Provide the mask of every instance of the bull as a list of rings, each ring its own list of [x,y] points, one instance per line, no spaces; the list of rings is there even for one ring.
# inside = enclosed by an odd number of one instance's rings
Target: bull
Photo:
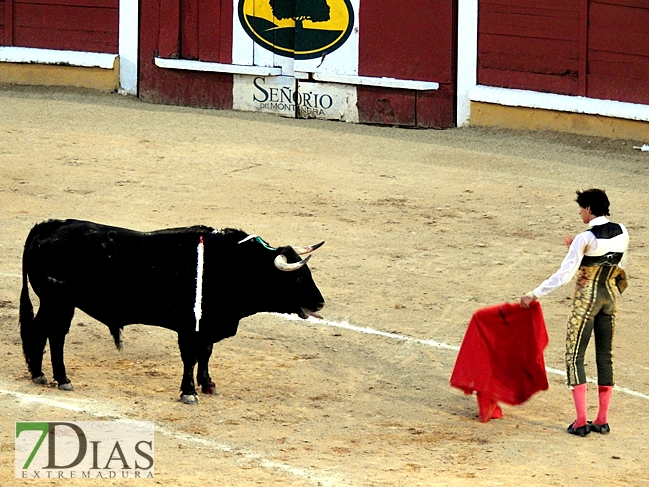
[[[325,243],[304,247],[272,247],[259,237],[231,228],[216,230],[207,225],[142,232],[78,220],[50,220],[35,225],[27,236],[23,255],[22,288],[20,300],[20,331],[24,355],[34,383],[47,384],[42,368],[45,345],[49,339],[53,377],[61,390],[74,390],[64,365],[64,344],[76,307],[108,327],[118,349],[122,347],[122,329],[128,324],[156,325],[177,332],[183,372],[180,388],[182,402],[195,405],[198,401],[193,369],[198,364],[196,379],[203,393],[213,394],[216,387],[209,374],[208,363],[215,343],[236,334],[240,319],[261,312],[294,313],[304,319],[315,315],[324,305],[324,301],[307,265],[311,253]],[[31,302],[28,282],[40,301],[36,316]]]

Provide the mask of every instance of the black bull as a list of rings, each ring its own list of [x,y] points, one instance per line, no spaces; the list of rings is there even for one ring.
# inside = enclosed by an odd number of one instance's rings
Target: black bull
[[[197,403],[197,396],[193,375],[198,362],[197,379],[204,393],[213,393],[215,386],[207,370],[214,343],[236,334],[240,319],[261,312],[295,313],[304,319],[323,308],[324,300],[313,280],[309,268],[299,255],[309,253],[320,246],[272,248],[260,238],[235,229],[216,230],[202,226],[143,232],[74,220],[51,220],[36,225],[27,237],[23,257],[23,284],[20,302],[20,327],[24,354],[34,383],[48,383],[42,371],[44,349],[48,339],[54,379],[62,390],[73,390],[64,365],[64,343],[76,307],[108,326],[117,346],[121,349],[121,330],[128,324],[154,325],[176,331],[184,370],[180,389],[182,402]],[[28,288],[28,281],[41,302],[35,318]],[[203,275],[198,278],[199,242],[203,242]],[[200,282],[202,286],[202,301],[198,299]]]

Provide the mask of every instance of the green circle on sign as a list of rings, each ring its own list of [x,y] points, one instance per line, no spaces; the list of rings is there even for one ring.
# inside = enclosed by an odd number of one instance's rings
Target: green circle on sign
[[[349,0],[240,0],[238,12],[241,25],[254,42],[276,54],[300,60],[317,58],[334,51],[344,44],[351,33],[354,23],[354,12]]]

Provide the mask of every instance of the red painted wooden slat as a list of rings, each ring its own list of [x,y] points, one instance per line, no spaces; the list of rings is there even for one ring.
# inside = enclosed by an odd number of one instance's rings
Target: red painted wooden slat
[[[579,92],[578,79],[577,75],[556,76],[540,74],[488,69],[480,69],[478,72],[478,83],[482,85],[546,92],[560,94],[575,95]]]
[[[607,27],[614,31],[622,30],[623,32],[632,31],[649,33],[649,2],[646,2],[645,8],[639,8],[611,5],[606,5],[599,3],[591,2],[589,17],[589,24],[593,27],[605,28]]]
[[[159,10],[160,10],[158,35],[156,37],[158,47],[157,52],[158,56],[165,58],[175,58],[179,57],[180,49],[180,0],[160,0]],[[143,25],[158,24],[153,18],[145,21]]]
[[[5,46],[12,46],[14,41],[13,37],[14,21],[14,17],[13,0],[4,0],[4,10],[2,18],[4,22],[4,34],[2,38]]]
[[[574,73],[579,73],[579,61],[576,59],[559,58],[555,56],[543,57],[529,55],[526,53],[512,53],[495,52],[491,53],[480,53],[479,62],[479,68],[496,69],[511,71],[526,72],[553,75],[564,75],[571,72]]]
[[[199,59],[202,61],[215,62],[220,62],[220,43],[221,39],[220,32],[220,2],[212,1],[210,2],[202,2],[199,4],[198,27],[199,53]]]
[[[645,84],[649,86],[649,57],[611,55],[610,53],[591,52],[589,56],[589,74],[594,75],[619,77],[628,79],[631,85],[636,86]]]
[[[591,28],[589,31],[589,49],[624,54],[631,54],[641,56],[649,56],[649,31],[644,33],[629,31],[624,32],[607,29],[599,29]]]
[[[645,9],[595,4],[591,5],[590,13],[589,44],[590,49],[622,53],[628,53],[649,56],[649,1]]]
[[[480,34],[494,34],[549,39],[572,40],[576,40],[578,35],[579,15],[569,17],[565,16],[561,17],[536,15],[510,14],[506,14],[491,12],[486,12],[480,16]]]
[[[118,9],[88,8],[61,6],[39,5],[20,3],[16,2],[14,6],[14,28],[32,28],[94,31],[100,33],[111,33],[117,35],[119,26]]]
[[[541,58],[546,57],[554,57],[562,59],[577,60],[579,55],[577,41],[570,41],[546,39],[532,39],[520,37],[492,35],[486,34],[479,37],[479,57],[484,53],[493,54],[503,54],[524,55]]]
[[[180,20],[181,30],[180,34],[181,44],[181,57],[184,59],[191,59],[195,60],[199,59],[199,0],[180,0]]]
[[[119,8],[119,0],[16,0],[16,3],[44,5],[78,6],[83,7],[114,8]]]
[[[539,0],[480,0],[479,4],[481,8],[492,8],[496,6],[527,7],[533,9],[552,9],[579,12],[578,0],[544,0],[540,3]]]
[[[415,92],[407,90],[392,90],[384,88],[362,86],[357,87],[357,104],[359,112],[359,121],[362,123],[373,123],[406,126],[415,126],[416,122],[416,113]]]
[[[647,0],[608,0],[600,1],[590,0],[592,4],[598,4],[615,5],[633,7],[643,8],[647,8]]]
[[[419,127],[434,128],[444,128],[454,126],[455,120],[454,86],[451,84],[442,84],[439,90],[418,92],[416,94],[416,124]]]
[[[18,28],[17,26],[14,33],[14,46],[24,47],[81,51],[118,54],[118,44],[117,39],[108,39],[104,36],[91,31],[48,29],[24,27]]]
[[[578,31],[579,35],[579,46],[578,55],[579,61],[578,65],[579,81],[579,89],[578,94],[581,96],[586,96],[587,92],[588,72],[588,4],[589,0],[580,0],[580,7]]]
[[[220,43],[220,62],[228,64],[232,62],[232,43],[233,21],[233,2],[228,0],[221,0],[220,29],[221,40]]]
[[[612,76],[589,75],[588,88],[588,96],[600,99],[610,99],[624,102],[645,104],[649,105],[649,83],[645,81],[644,83],[630,82],[628,78]]]

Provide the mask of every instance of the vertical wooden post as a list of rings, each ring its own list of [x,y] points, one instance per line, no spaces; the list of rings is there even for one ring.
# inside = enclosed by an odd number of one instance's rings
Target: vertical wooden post
[[[215,62],[220,62],[220,30],[221,18],[220,20],[221,9],[220,0],[208,2],[204,1],[198,3],[198,36],[199,58],[202,61]]]
[[[199,60],[199,0],[180,0],[180,24],[181,28],[180,37],[181,58],[186,59]]]
[[[5,0],[4,33],[4,46],[13,46],[13,0]]]
[[[578,95],[583,96],[587,96],[588,90],[588,39],[589,21],[588,17],[589,11],[589,0],[580,0],[580,26],[579,49],[579,91]]]
[[[158,56],[165,58],[178,57],[180,46],[180,0],[160,0],[158,42]]]
[[[220,47],[220,62],[228,64],[232,63],[233,25],[233,1],[222,0],[220,3],[220,34],[221,38],[219,43]]]

